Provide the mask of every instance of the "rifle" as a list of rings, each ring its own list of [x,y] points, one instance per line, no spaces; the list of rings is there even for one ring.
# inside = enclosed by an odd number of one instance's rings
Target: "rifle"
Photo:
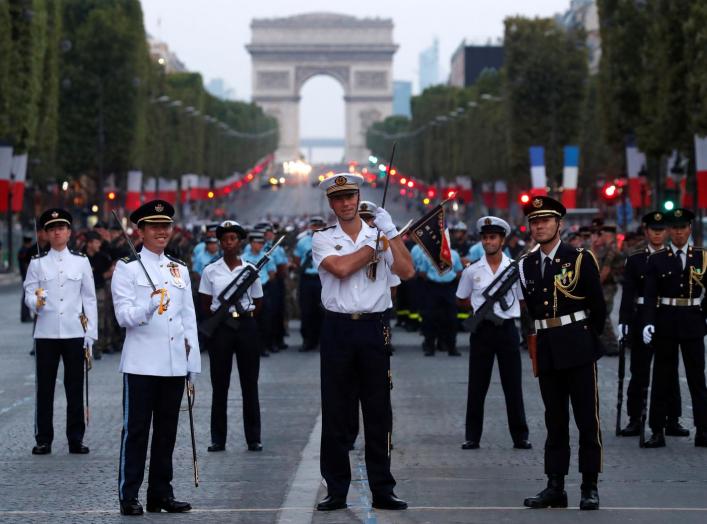
[[[208,318],[199,325],[198,329],[201,334],[207,337],[212,337],[216,330],[229,314],[232,305],[236,308],[235,316],[238,316],[242,312],[240,308],[240,299],[251,285],[259,278],[259,270],[270,260],[270,256],[283,240],[285,236],[281,236],[264,255],[257,263],[254,267],[247,264],[219,295],[218,298],[220,304],[217,310]]]
[[[189,378],[189,373],[185,376],[187,396],[187,403],[189,415],[190,431],[192,451],[194,481],[195,487],[199,487],[199,473],[197,460],[194,423],[193,410],[195,399],[195,388],[193,383]],[[187,360],[187,364],[191,347],[185,338],[185,345]]]
[[[642,389],[642,395],[641,400],[642,400],[640,421],[639,442],[639,447],[641,448],[645,447],[645,428],[647,419],[648,411],[648,404],[649,384],[646,384]],[[645,350],[648,350],[648,346],[646,346]]]
[[[617,411],[616,418],[616,425],[615,432],[616,436],[621,436],[621,421],[623,397],[623,386],[625,374],[625,337],[623,333],[619,341],[619,352],[618,375]]]
[[[502,310],[507,311],[513,305],[507,303],[505,297],[506,294],[520,277],[520,262],[525,258],[538,249],[539,243],[531,250],[523,254],[509,264],[492,282],[481,294],[486,300],[472,315],[463,322],[464,327],[471,333],[475,333],[481,323],[485,320],[489,320],[496,325],[501,325],[504,321],[494,313],[494,307],[495,303],[499,302]]]
[[[377,273],[377,265],[379,261],[379,255],[380,253],[379,244],[381,232],[382,231],[378,230],[376,240],[376,245],[373,258],[368,264],[367,271],[367,276],[370,280],[375,281]],[[389,185],[390,175],[394,158],[397,142],[394,142],[392,148],[390,159],[387,167],[385,184],[384,187],[384,191],[380,208],[384,208]]]

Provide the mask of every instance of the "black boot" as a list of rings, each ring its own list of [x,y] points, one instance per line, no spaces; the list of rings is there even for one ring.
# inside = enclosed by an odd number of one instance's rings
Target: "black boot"
[[[669,419],[666,426],[665,431],[665,436],[684,437],[690,437],[690,432],[687,428],[683,427],[678,419]]]
[[[641,428],[641,424],[640,419],[630,419],[628,425],[620,431],[619,435],[629,437],[635,436],[639,436]]]
[[[580,510],[599,510],[599,499],[597,483],[598,481],[598,473],[592,473],[592,474],[584,473],[581,488]]]
[[[548,474],[548,480],[547,487],[536,496],[527,498],[523,501],[525,506],[531,508],[566,508],[568,504],[566,491],[564,489],[564,475],[558,474]]]
[[[666,446],[665,438],[663,430],[658,431],[654,431],[651,437],[645,442],[643,447],[648,448],[658,448]]]

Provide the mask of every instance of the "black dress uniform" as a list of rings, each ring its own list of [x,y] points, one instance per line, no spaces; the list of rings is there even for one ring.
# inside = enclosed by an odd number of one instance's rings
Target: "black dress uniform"
[[[357,217],[362,227],[355,242],[343,230],[340,224],[315,232],[312,242],[313,259],[322,281],[322,302],[325,310],[321,338],[321,368],[322,430],[320,464],[321,472],[327,484],[328,496],[317,505],[318,510],[332,510],[346,507],[346,497],[351,480],[349,453],[351,422],[352,392],[358,392],[364,419],[365,455],[368,482],[373,495],[372,507],[387,509],[405,509],[408,505],[393,494],[395,481],[391,473],[390,449],[392,425],[392,411],[390,407],[390,356],[386,346],[386,312],[390,303],[390,282],[387,276],[387,267],[394,263],[391,247],[381,251],[377,266],[377,279],[368,279],[365,266],[344,278],[339,278],[322,267],[321,263],[330,257],[348,255],[367,248],[375,248],[378,231]],[[319,185],[327,191],[327,197],[357,193],[363,180],[361,175],[342,173],[325,180]],[[391,231],[382,231],[389,239],[398,236],[394,226]]]
[[[605,322],[606,307],[599,279],[598,264],[591,251],[572,247],[559,240],[550,256],[545,256],[539,248],[521,263],[521,282],[525,300],[537,334],[537,366],[540,390],[545,407],[545,421],[548,435],[545,445],[545,473],[549,476],[548,491],[526,500],[524,505],[532,507],[567,506],[567,499],[564,490],[564,476],[568,474],[570,458],[569,426],[570,422],[569,404],[572,403],[574,418],[579,431],[579,470],[583,475],[581,509],[598,509],[596,478],[602,467],[602,441],[599,414],[596,361],[604,353],[599,338]],[[562,204],[548,197],[535,197],[523,208],[528,220],[549,217],[561,218],[567,212]]]
[[[254,318],[255,300],[264,298],[260,278],[257,278],[240,299],[240,312],[232,305],[232,313],[236,314],[222,323],[211,338],[206,340],[210,362],[210,375],[212,387],[211,428],[211,446],[207,449],[212,452],[225,450],[227,436],[227,404],[234,353],[235,355],[241,388],[243,421],[245,438],[250,451],[261,451],[261,424],[258,387],[260,352],[258,327]],[[222,257],[204,268],[199,287],[199,293],[211,297],[210,312],[216,311],[220,305],[218,298],[223,291],[249,264],[244,262],[232,270]],[[235,232],[242,239],[246,238],[246,231],[236,221],[226,221],[217,227],[217,238],[221,238],[226,232]]]
[[[144,477],[145,463],[151,426],[152,436],[147,495],[147,511],[183,512],[192,509],[188,503],[176,501],[171,484],[173,474],[172,459],[176,438],[181,403],[187,375],[201,372],[201,365],[195,311],[188,268],[183,262],[163,253],[153,252],[143,246],[138,259],[122,259],[118,262],[111,282],[115,313],[120,326],[127,329],[121,356],[120,370],[123,374],[123,420],[118,478],[118,484],[121,514],[142,515],[142,507],[138,501],[138,493]],[[130,219],[139,226],[143,223],[171,223],[174,209],[168,202],[157,200],[146,203],[131,214]],[[159,289],[154,293],[150,281]]]
[[[67,413],[66,433],[70,453],[88,453],[88,448],[82,444],[85,428],[83,403],[84,347],[90,347],[97,338],[97,310],[95,289],[92,270],[86,255],[68,248],[59,251],[51,249],[33,257],[29,265],[24,283],[24,301],[28,308],[37,315],[33,337],[36,343],[36,375],[35,446],[31,452],[42,455],[50,453],[53,439],[53,401],[59,361],[63,360],[64,370],[63,382],[67,400]],[[66,210],[56,208],[45,211],[39,218],[39,226],[46,230],[56,225],[71,225],[72,217]],[[85,316],[86,328],[82,327],[82,315]],[[40,308],[38,302],[45,303]]]
[[[622,295],[619,316],[619,324],[628,326],[629,330],[631,353],[630,368],[631,376],[627,391],[627,413],[629,417],[629,423],[622,431],[622,436],[637,436],[640,431],[640,422],[643,406],[643,396],[649,387],[651,364],[653,359],[654,349],[652,344],[644,344],[642,334],[645,303],[645,280],[648,256],[655,251],[647,245],[632,252],[627,258],[625,268]],[[669,428],[678,432],[678,420],[681,415],[681,398],[678,377],[678,356],[675,352],[675,362],[671,364],[674,374],[666,402]],[[666,216],[658,211],[649,213],[642,218],[643,228],[663,229],[666,225]]]
[[[703,278],[707,267],[707,254],[704,249],[687,244],[679,248],[672,243],[665,248],[654,253],[648,258],[646,274],[645,295],[646,302],[644,323],[647,327],[654,326],[655,331],[652,341],[655,351],[649,424],[654,434],[646,443],[646,447],[661,447],[665,445],[663,432],[667,422],[669,401],[675,379],[675,363],[681,350],[692,403],[694,423],[697,431],[695,438],[695,446],[707,446],[707,390],[704,371],[705,367],[704,341],[707,310]],[[679,208],[672,211],[668,216],[669,226],[687,224],[695,217],[692,212]]]

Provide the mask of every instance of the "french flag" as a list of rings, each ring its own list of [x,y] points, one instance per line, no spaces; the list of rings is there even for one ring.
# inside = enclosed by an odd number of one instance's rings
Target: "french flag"
[[[156,199],[157,182],[156,178],[152,177],[148,177],[145,181],[143,192],[144,201],[148,201]]]
[[[495,182],[494,192],[495,190],[495,208],[498,209],[507,210],[509,207],[508,190],[506,182],[502,180],[499,180]]]
[[[562,204],[568,209],[576,209],[578,172],[579,151],[579,147],[574,145],[564,147],[563,189],[562,198]]]
[[[642,197],[641,180],[639,174],[646,167],[646,159],[645,154],[638,149],[632,138],[627,139],[626,154],[626,161],[629,191],[629,196],[631,204],[634,208],[642,207]]]
[[[175,179],[159,178],[159,184],[157,193],[157,197],[168,202],[173,205],[177,204],[176,203],[178,186],[178,181]]]
[[[695,135],[694,139],[695,147],[696,166],[697,186],[697,199],[698,207],[702,209],[707,208],[707,137]]]
[[[7,212],[10,180],[13,164],[13,148],[8,145],[0,143],[0,212]]]
[[[26,176],[28,159],[28,155],[26,154],[12,156],[12,172],[14,175],[14,181],[12,181],[12,212],[16,213],[22,211]]]
[[[531,146],[529,149],[530,154],[531,174],[531,194],[534,196],[547,195],[547,186],[546,171],[544,159],[544,148],[541,146]]]
[[[127,180],[127,186],[126,201],[125,205],[127,210],[136,210],[141,204],[142,182],[143,172],[136,170],[128,171]]]

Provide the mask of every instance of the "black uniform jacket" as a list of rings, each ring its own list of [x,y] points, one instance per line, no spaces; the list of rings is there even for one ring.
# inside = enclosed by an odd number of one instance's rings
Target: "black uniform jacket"
[[[707,263],[707,255],[703,248],[688,246],[685,268],[681,267],[680,257],[669,246],[650,255],[647,261],[645,291],[644,325],[653,324],[656,330],[656,336],[673,336],[681,338],[702,338],[705,334],[705,316],[707,316],[707,305],[704,300],[705,294],[703,278]],[[701,305],[689,306],[668,306],[659,304],[661,298],[695,299],[702,298]]]
[[[621,302],[619,314],[619,323],[628,325],[635,321],[640,323],[639,329],[642,329],[642,323],[643,319],[641,313],[644,306],[636,304],[636,300],[645,297],[645,280],[647,265],[647,260],[650,252],[647,246],[633,251],[626,260]]]
[[[532,318],[539,320],[562,316],[581,311],[589,312],[588,319],[562,326],[537,330],[537,360],[539,373],[555,369],[566,369],[587,364],[600,358],[603,353],[603,347],[598,338],[603,329],[606,313],[606,307],[599,279],[598,265],[593,254],[583,248],[574,248],[562,242],[558,247],[549,272],[541,277],[541,258],[540,250],[536,250],[523,261],[523,273],[522,286],[526,304]]]

